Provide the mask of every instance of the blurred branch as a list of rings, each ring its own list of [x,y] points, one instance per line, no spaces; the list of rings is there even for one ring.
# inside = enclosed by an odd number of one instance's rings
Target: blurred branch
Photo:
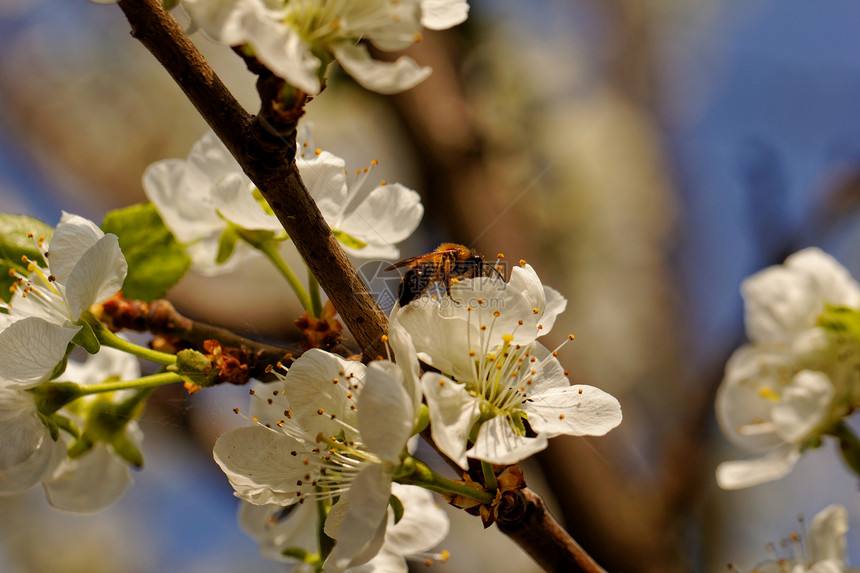
[[[177,23],[162,7],[160,0],[120,0],[119,5],[130,23],[132,35],[147,48],[170,74],[258,188],[291,238],[300,254],[336,308],[366,356],[373,357],[384,354],[380,337],[387,332],[387,318],[346,256],[301,179],[295,164],[295,131],[274,130],[269,121],[248,114],[234,98]],[[264,111],[271,107],[264,103]]]

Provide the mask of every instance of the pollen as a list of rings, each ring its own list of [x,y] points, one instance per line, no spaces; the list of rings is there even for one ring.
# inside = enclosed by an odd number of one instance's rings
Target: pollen
[[[265,367],[264,372],[267,373],[267,374],[272,372],[273,368],[271,364],[270,364]]]
[[[476,353],[474,350],[470,350],[469,352],[469,356],[472,357],[473,357],[477,354]]]
[[[578,389],[578,394],[582,394],[583,393],[583,389],[581,388]]]
[[[445,385],[445,381],[440,379],[439,384],[440,387],[444,387]]]
[[[540,312],[538,308],[537,309],[536,307],[532,309],[532,311],[534,314],[538,314]]]
[[[573,334],[569,334],[568,337],[569,341],[570,339],[571,341],[575,339],[574,335]]]
[[[569,370],[565,370],[564,372],[564,376],[568,376],[570,375],[570,371]]]
[[[553,351],[552,354],[553,357],[557,357],[558,356],[558,352],[557,351]]]
[[[386,335],[382,335],[381,337],[381,341],[383,342],[387,342],[389,339],[390,338]]]
[[[252,417],[251,420],[255,423],[259,423],[260,419],[256,417]]]
[[[239,413],[239,408],[233,408],[233,412],[238,415]]]
[[[768,388],[759,388],[759,395],[763,398],[768,399],[766,400],[776,401],[780,399],[779,394]]]
[[[565,415],[563,414],[559,414],[559,419],[561,420],[565,419]]]
[[[372,161],[371,159],[371,165],[373,165],[374,166],[379,164],[379,161],[377,159],[373,159]]]
[[[509,334],[506,334],[502,335],[502,340],[505,342],[509,343],[513,341],[513,336]]]
[[[316,148],[314,152],[316,156],[317,155],[319,155],[323,152],[322,151],[320,148]]]
[[[527,260],[521,259],[520,258],[519,263],[522,267],[523,266],[527,264],[526,261]]]
[[[337,378],[333,378],[332,380],[333,384],[337,384],[339,383],[339,379]]]
[[[317,414],[319,415],[322,415],[324,412],[325,411],[321,408],[317,410]]]
[[[383,179],[381,180],[380,181],[380,185],[383,186],[387,185],[387,180]]]
[[[493,316],[497,318],[500,316],[500,312],[498,311],[494,311]]]

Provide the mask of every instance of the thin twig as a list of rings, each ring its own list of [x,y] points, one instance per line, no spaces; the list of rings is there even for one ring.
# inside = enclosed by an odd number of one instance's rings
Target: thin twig
[[[132,36],[139,40],[166,69],[262,193],[294,243],[298,251],[332,302],[365,355],[371,358],[384,353],[380,339],[387,331],[387,318],[346,256],[301,179],[295,164],[295,133],[278,133],[271,129],[271,124],[247,113],[220,80],[175,20],[162,8],[159,0],[120,0],[119,5],[130,23]]]

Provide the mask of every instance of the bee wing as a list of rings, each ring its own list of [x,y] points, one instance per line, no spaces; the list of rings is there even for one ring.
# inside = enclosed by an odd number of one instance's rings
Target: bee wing
[[[427,255],[419,255],[402,260],[388,267],[383,271],[387,272],[399,268],[410,265],[423,259],[427,257]]]

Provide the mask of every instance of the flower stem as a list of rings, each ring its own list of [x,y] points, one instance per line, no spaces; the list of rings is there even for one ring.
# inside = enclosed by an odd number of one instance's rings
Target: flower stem
[[[308,286],[312,308],[311,312],[314,317],[320,317],[322,314],[322,307],[320,289],[320,285],[309,268],[307,273],[308,277]]]
[[[314,313],[313,307],[310,296],[296,275],[283,258],[278,251],[276,241],[267,241],[254,246],[264,254],[273,264],[286,280],[296,295],[303,308],[310,313]],[[313,316],[319,316],[318,313]]]
[[[498,483],[491,463],[481,460],[481,467],[484,479],[485,486],[491,491],[495,491],[498,487]]]
[[[147,348],[133,343],[123,339],[114,333],[96,318],[88,311],[81,315],[92,328],[98,339],[101,344],[127,353],[140,358],[164,365],[173,365],[176,361],[176,356]]]
[[[140,390],[153,388],[164,385],[177,382],[183,382],[182,377],[176,373],[166,372],[127,381],[105,382],[100,384],[84,385],[79,385],[80,396],[123,390],[134,389]]]
[[[419,486],[434,492],[446,495],[458,495],[479,501],[484,504],[491,504],[495,497],[493,493],[480,490],[462,483],[447,479],[439,475],[422,462],[413,458],[414,470],[408,475],[396,478],[395,482]]]

